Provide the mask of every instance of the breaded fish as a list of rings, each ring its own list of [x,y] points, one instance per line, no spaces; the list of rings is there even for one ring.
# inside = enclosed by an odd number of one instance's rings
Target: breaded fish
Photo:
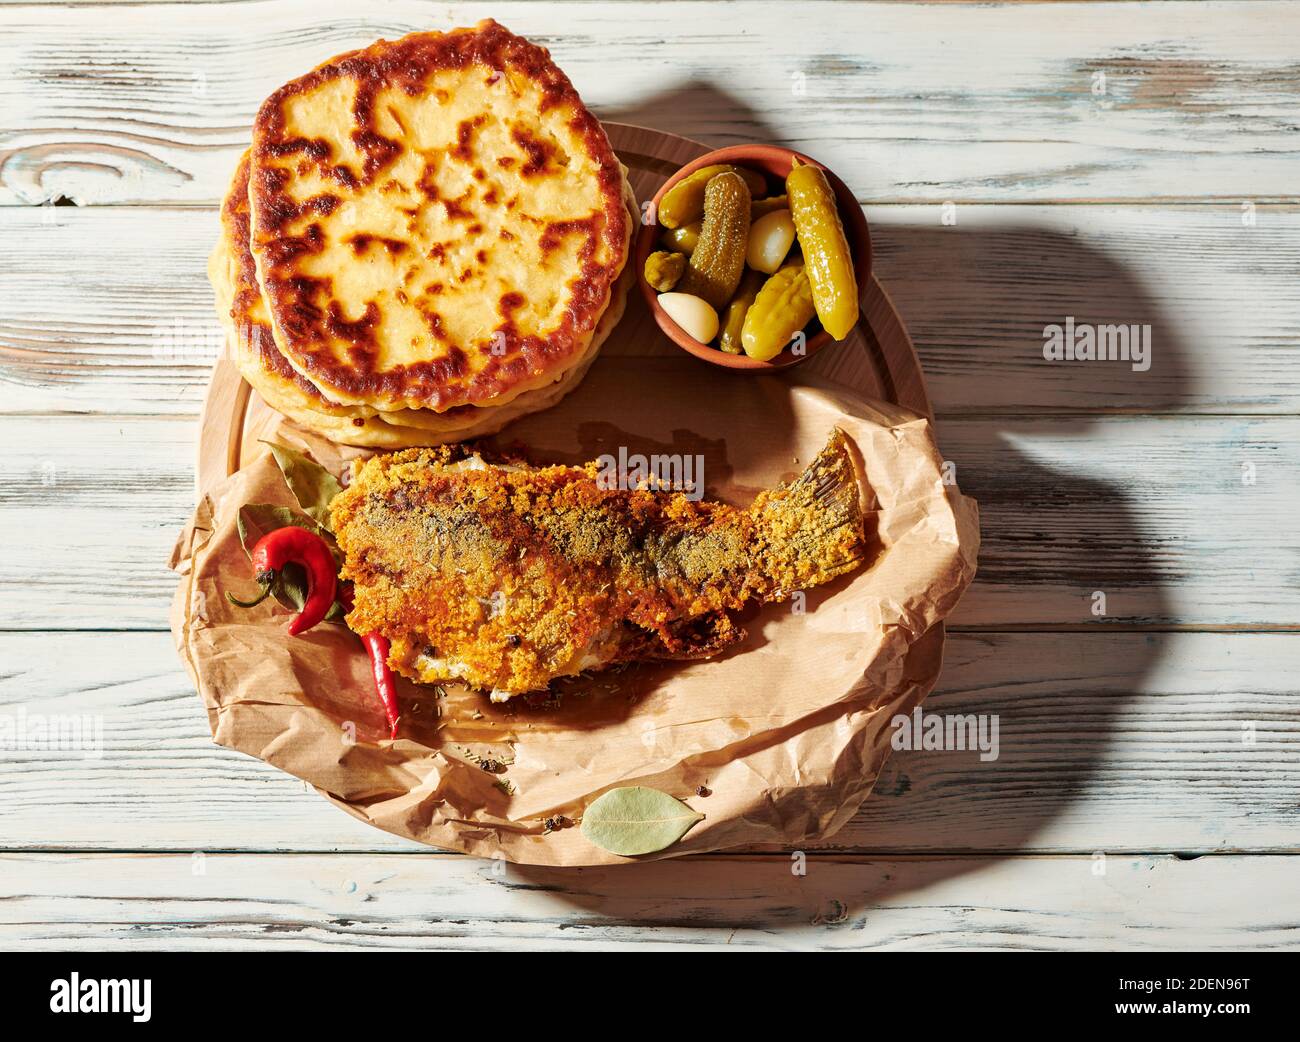
[[[332,524],[345,558],[341,576],[354,582],[354,606],[346,621],[356,632],[380,631],[391,643],[390,665],[408,678],[427,683],[459,680],[492,692],[495,700],[545,688],[554,679],[633,660],[709,657],[745,636],[730,614],[752,601],[778,601],[860,567],[866,555],[859,487],[847,437],[838,428],[808,468],[792,482],[761,493],[747,509],[660,491],[619,488],[597,464],[536,468],[510,461],[492,463],[464,445],[410,450],[373,457],[358,467],[352,482],[331,504]]]

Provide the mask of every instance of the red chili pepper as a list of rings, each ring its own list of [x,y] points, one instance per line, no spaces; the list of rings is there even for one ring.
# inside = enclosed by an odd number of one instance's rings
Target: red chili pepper
[[[259,603],[270,593],[281,569],[290,562],[299,563],[307,573],[308,589],[302,610],[294,617],[288,628],[289,633],[296,636],[308,630],[324,619],[333,606],[337,583],[335,560],[328,546],[319,535],[297,526],[287,526],[268,533],[255,544],[251,556],[256,578],[262,593],[253,601],[243,602],[227,594],[232,603],[242,607],[250,607]]]
[[[390,644],[388,639],[375,630],[361,637],[369,653],[377,692],[383,702],[390,729],[390,735],[394,740],[397,736],[400,708],[397,696],[395,679],[388,663]]]
[[[400,705],[397,698],[395,679],[387,661],[391,643],[377,631],[372,631],[361,638],[369,654],[377,692],[383,702],[390,727],[390,736],[396,739],[400,715]],[[354,608],[354,584],[344,579],[339,585],[338,598],[349,613]]]

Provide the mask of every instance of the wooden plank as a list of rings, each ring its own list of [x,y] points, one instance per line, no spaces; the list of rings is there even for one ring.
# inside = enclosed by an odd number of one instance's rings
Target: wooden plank
[[[1120,417],[1093,419],[1032,418],[947,421],[938,437],[962,490],[980,501],[982,540],[978,577],[951,619],[958,626],[996,627],[1028,624],[1112,628],[1118,625],[1288,627],[1300,625],[1300,599],[1291,573],[1300,543],[1294,524],[1298,493],[1292,477],[1300,460],[1300,418]]]
[[[0,560],[0,593],[8,604],[0,609],[0,629],[164,629],[176,578],[166,567],[171,548],[194,507],[194,430],[191,422],[172,420],[49,417],[0,419],[6,451],[0,461],[0,544],[13,549]]]
[[[11,413],[84,412],[197,415],[214,359],[224,343],[206,273],[207,257],[219,237],[217,211],[121,209],[82,210],[66,207],[0,210],[0,410]]]
[[[938,207],[869,207],[878,273],[914,335],[939,417],[1060,411],[1300,413],[1300,373],[1293,361],[1300,342],[1293,317],[1300,311],[1300,210],[1260,207],[1253,227],[1243,225],[1237,207],[963,206],[955,210],[956,226],[944,226]],[[205,273],[207,256],[217,236],[214,212],[175,209],[46,207],[0,209],[0,413],[36,413],[56,411],[196,415],[221,338]],[[1072,316],[1080,323],[1151,325],[1152,365],[1141,373],[1125,362],[1045,362],[1044,328]]]
[[[945,212],[938,207],[869,207],[878,276],[895,302],[917,346],[938,417],[1077,411],[1292,413],[1300,411],[1300,388],[1295,361],[1300,335],[1293,317],[1300,311],[1300,286],[1293,275],[1300,265],[1300,211],[1260,207],[1250,214],[1228,207],[958,206],[948,214],[955,224],[944,226]],[[1048,325],[1064,326],[1069,318],[1080,324],[1149,327],[1151,356],[1145,372],[1124,361],[1046,361],[1043,354]]]
[[[1000,750],[996,761],[982,761],[978,752],[895,751],[861,813],[830,843],[866,850],[1219,851],[1300,849],[1295,793],[1300,782],[1300,711],[1295,704],[1296,675],[1300,675],[1300,634],[1127,633],[1001,634],[951,633],[945,651],[945,669],[925,711],[942,715],[989,714],[998,718]]]
[[[944,673],[925,710],[943,715],[996,714],[999,757],[983,762],[975,751],[896,751],[859,816],[818,849],[858,853],[1024,851],[1063,853],[1299,851],[1295,794],[1300,788],[1300,713],[1295,706],[1294,679],[1300,672],[1300,634],[962,634],[949,636]],[[0,634],[0,735],[35,736],[38,713],[89,737],[88,747],[4,749],[10,769],[0,774],[1,848],[6,850],[417,851],[422,847],[367,827],[335,809],[295,779],[251,758],[212,745],[204,712],[165,634]]]
[[[1095,418],[951,419],[940,424],[940,441],[963,490],[981,502],[983,541],[977,580],[951,619],[959,627],[1113,628],[1123,626],[1300,627],[1300,589],[1293,580],[1300,539],[1296,529],[1297,491],[1293,476],[1300,465],[1300,417],[1116,417]],[[193,424],[187,420],[143,417],[0,417],[0,437],[7,448],[0,465],[0,541],[23,550],[0,559],[0,629],[162,629],[175,580],[165,567],[171,544],[193,506]]]
[[[598,950],[690,946],[702,949],[819,949],[1180,950],[1295,948],[1300,941],[1295,922],[1300,906],[1292,857],[1206,857],[1191,862],[1169,857],[958,859],[886,859],[861,862],[836,857],[807,859],[807,875],[794,875],[789,857],[713,857],[602,869],[564,870],[528,869],[446,855],[232,855],[195,858],[186,855],[7,855],[0,858],[6,900],[0,904],[0,944],[27,949],[243,949]]]
[[[802,147],[845,175],[863,200],[945,202],[1129,199],[1293,199],[1296,140],[1292,128],[1300,78],[1291,43],[1300,27],[1300,9],[1271,3],[958,6],[801,3],[795,18],[785,2],[747,4],[742,15],[731,4],[507,3],[428,4],[402,0],[365,15],[343,0],[296,0],[250,10],[246,4],[15,6],[0,10],[0,165],[0,200],[31,204],[64,196],[90,203],[216,202],[260,101],[277,85],[341,51],[411,30],[466,24],[489,15],[548,46],[598,114],[722,143],[770,139]]]

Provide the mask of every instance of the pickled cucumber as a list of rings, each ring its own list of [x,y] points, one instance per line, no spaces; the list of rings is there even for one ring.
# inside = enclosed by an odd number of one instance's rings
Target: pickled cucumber
[[[786,182],[790,208],[804,256],[816,312],[824,328],[837,340],[841,340],[853,329],[859,317],[858,290],[851,254],[832,190],[825,175],[819,168],[801,163],[796,158]]]
[[[708,182],[714,177],[722,173],[734,173],[743,178],[751,194],[767,191],[764,178],[755,171],[724,164],[705,166],[685,177],[665,193],[658,206],[658,223],[669,229],[676,229],[699,219],[705,210],[705,195]]]
[[[770,361],[787,346],[795,335],[805,327],[815,314],[812,290],[805,265],[801,263],[788,263],[765,281],[744,319],[741,338],[744,351],[750,357],[760,361]]]
[[[678,228],[667,230],[661,235],[660,240],[661,245],[670,250],[689,255],[693,252],[697,245],[702,222],[697,220]]]
[[[788,197],[785,193],[777,196],[753,200],[751,207],[751,220],[755,221],[768,213],[789,208]]]
[[[645,278],[652,288],[661,293],[671,291],[681,277],[686,267],[687,259],[686,254],[666,251],[657,251],[650,254],[646,261],[644,271]]]
[[[702,298],[718,311],[724,307],[736,291],[744,268],[749,232],[751,194],[740,174],[728,170],[711,178],[705,191],[704,218],[698,242],[676,289]]]
[[[742,333],[745,317],[767,277],[763,273],[753,270],[746,270],[735,295],[727,306],[722,316],[722,325],[719,346],[722,351],[732,354],[741,354],[743,350]]]

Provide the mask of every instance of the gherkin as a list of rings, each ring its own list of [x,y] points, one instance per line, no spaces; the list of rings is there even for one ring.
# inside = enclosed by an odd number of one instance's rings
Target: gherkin
[[[677,285],[677,291],[694,295],[706,300],[716,311],[724,308],[736,290],[744,269],[750,222],[751,194],[743,179],[736,172],[728,171],[714,176],[706,186],[704,219],[698,243],[689,260],[686,271]]]

